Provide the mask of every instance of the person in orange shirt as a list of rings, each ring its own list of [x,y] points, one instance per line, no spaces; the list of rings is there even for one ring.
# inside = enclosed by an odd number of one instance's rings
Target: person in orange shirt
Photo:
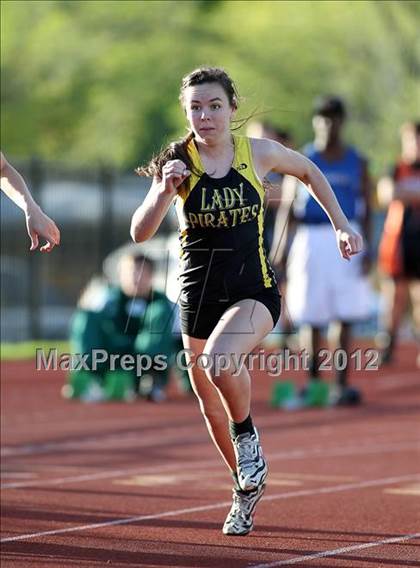
[[[378,261],[381,272],[388,278],[384,283],[384,291],[387,305],[384,317],[384,331],[380,338],[383,348],[381,359],[382,364],[390,363],[393,358],[398,330],[407,307],[410,293],[413,312],[415,334],[420,338],[420,122],[406,122],[401,129],[401,156],[394,167],[392,176],[382,178],[378,185],[378,196],[380,203],[389,205],[379,249]]]

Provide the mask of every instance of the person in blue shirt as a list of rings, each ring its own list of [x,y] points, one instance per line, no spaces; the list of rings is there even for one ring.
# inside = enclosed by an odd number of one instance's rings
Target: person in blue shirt
[[[289,178],[284,181],[282,192],[282,203],[276,223],[276,243],[287,240],[283,232],[286,225],[296,231],[288,257],[287,268],[287,289],[286,304],[290,312],[293,323],[300,327],[300,338],[310,355],[309,380],[319,382],[322,366],[334,365],[334,352],[341,350],[342,358],[350,362],[349,350],[351,345],[352,324],[369,316],[369,289],[365,275],[369,269],[369,255],[357,257],[353,263],[342,263],[340,257],[336,254],[334,236],[331,232],[327,215],[312,196],[294,179]],[[314,140],[303,148],[303,153],[316,164],[328,180],[345,214],[354,229],[362,232],[368,251],[370,240],[370,195],[371,187],[367,161],[355,147],[344,142],[343,133],[347,112],[343,100],[336,96],[322,96],[315,102],[313,116]],[[360,401],[360,393],[348,386],[348,365],[343,365],[341,360],[336,369],[336,385],[331,399],[336,404],[352,404]],[[327,326],[331,327],[329,335],[333,340],[330,345],[331,360],[329,353],[319,357],[322,329]],[[284,252],[282,246],[270,252],[275,265],[283,260]]]

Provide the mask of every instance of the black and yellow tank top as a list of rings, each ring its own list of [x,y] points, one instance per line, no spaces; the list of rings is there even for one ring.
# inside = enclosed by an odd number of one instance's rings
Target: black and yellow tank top
[[[262,290],[276,287],[275,277],[266,255],[263,242],[264,202],[264,189],[258,178],[254,168],[250,141],[248,137],[234,135],[234,159],[230,170],[227,175],[221,178],[212,178],[205,172],[196,146],[193,140],[189,143],[188,152],[192,160],[195,170],[188,179],[189,183],[181,187],[175,201],[180,228],[181,260],[180,282],[181,286],[181,301],[193,304],[201,302],[228,302],[245,298]]]

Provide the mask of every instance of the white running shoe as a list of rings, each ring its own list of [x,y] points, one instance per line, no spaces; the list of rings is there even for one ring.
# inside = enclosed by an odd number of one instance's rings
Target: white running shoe
[[[263,494],[265,489],[265,485],[261,485],[253,491],[247,493],[233,489],[233,503],[225,521],[223,528],[223,533],[226,535],[242,536],[248,534],[253,528],[253,518],[256,506]]]
[[[237,469],[238,481],[241,489],[245,491],[254,490],[265,482],[268,474],[268,467],[263,455],[262,449],[259,442],[258,431],[254,428],[254,434],[247,433],[239,435],[233,440],[233,444],[237,462]]]

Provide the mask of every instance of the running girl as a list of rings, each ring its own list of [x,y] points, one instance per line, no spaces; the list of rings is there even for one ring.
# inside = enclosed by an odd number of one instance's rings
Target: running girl
[[[252,530],[255,507],[264,492],[268,469],[250,413],[251,394],[250,375],[245,367],[237,374],[233,365],[234,355],[249,354],[274,327],[280,315],[280,299],[273,271],[269,265],[263,245],[264,189],[261,181],[270,170],[295,176],[305,183],[311,193],[326,212],[336,233],[338,248],[342,257],[348,260],[362,249],[362,238],[350,226],[324,176],[310,160],[272,140],[250,138],[233,134],[231,128],[238,105],[238,95],[234,83],[224,70],[217,68],[200,68],[187,75],[182,82],[180,99],[189,127],[189,133],[183,140],[173,143],[137,173],[153,177],[153,183],[145,199],[133,215],[130,234],[135,242],[142,242],[152,237],[160,225],[171,204],[175,204],[180,226],[181,258],[181,319],[184,345],[191,355],[191,362],[204,353],[212,360],[223,357],[233,363],[216,374],[212,365],[207,371],[194,365],[190,370],[190,379],[212,440],[221,454],[234,479],[233,503],[223,527],[224,535],[244,535]]]

